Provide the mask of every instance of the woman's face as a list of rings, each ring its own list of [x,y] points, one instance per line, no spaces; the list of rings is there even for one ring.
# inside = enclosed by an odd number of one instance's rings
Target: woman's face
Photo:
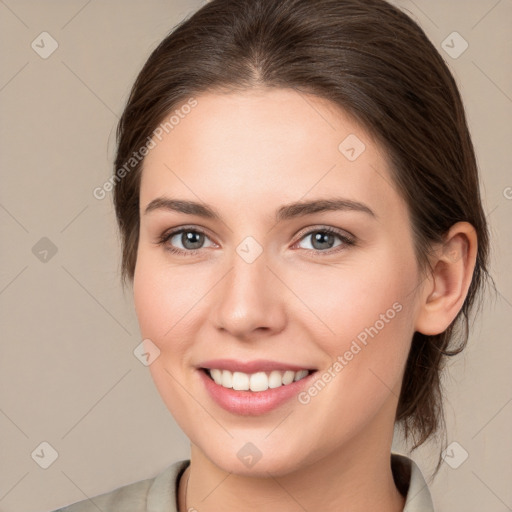
[[[406,205],[394,188],[385,154],[365,130],[335,106],[319,98],[287,89],[261,89],[241,93],[200,95],[194,108],[185,110],[168,133],[162,133],[145,159],[140,192],[140,235],[134,281],[134,300],[141,332],[150,353],[159,354],[149,367],[162,399],[192,443],[217,466],[229,472],[258,475],[281,475],[342,452],[347,457],[380,448],[391,439],[401,382],[418,311],[420,278],[415,258],[410,220]],[[214,382],[204,370],[213,367],[213,375],[228,387],[234,371],[237,391]],[[290,384],[283,384],[306,373],[275,373],[301,369],[315,372]],[[157,243],[163,235],[182,229],[162,243]],[[242,390],[247,382],[256,390]]]

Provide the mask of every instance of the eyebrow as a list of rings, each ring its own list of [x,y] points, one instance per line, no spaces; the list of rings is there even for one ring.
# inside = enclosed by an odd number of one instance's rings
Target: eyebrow
[[[327,198],[303,202],[296,202],[281,206],[275,213],[275,220],[278,222],[321,212],[334,211],[356,211],[364,213],[376,218],[377,216],[368,206],[361,202],[340,198]],[[164,196],[153,199],[145,208],[144,215],[156,210],[164,210],[177,212],[201,217],[214,220],[221,220],[221,216],[215,209],[208,205],[192,201],[173,199]]]

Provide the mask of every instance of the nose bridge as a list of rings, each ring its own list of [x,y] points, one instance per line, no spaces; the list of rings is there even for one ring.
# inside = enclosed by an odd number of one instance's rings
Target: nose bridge
[[[233,253],[230,263],[230,269],[217,293],[215,303],[217,304],[215,318],[216,326],[238,337],[247,337],[256,330],[279,330],[283,327],[285,318],[282,293],[280,293],[278,281],[267,266],[269,260],[263,250],[254,259],[256,247],[249,241],[241,243]]]

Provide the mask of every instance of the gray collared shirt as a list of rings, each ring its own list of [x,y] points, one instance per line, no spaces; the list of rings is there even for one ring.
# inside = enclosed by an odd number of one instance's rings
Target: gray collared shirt
[[[55,512],[96,512],[100,510],[104,512],[177,512],[177,490],[180,477],[189,464],[190,460],[180,460],[170,465],[155,477],[132,483],[93,498],[81,501],[54,511]],[[395,480],[399,479],[401,483],[396,485],[402,488],[406,496],[406,502],[403,512],[434,512],[433,504],[429,490],[421,471],[413,460],[405,456],[392,452],[391,457],[392,470]]]

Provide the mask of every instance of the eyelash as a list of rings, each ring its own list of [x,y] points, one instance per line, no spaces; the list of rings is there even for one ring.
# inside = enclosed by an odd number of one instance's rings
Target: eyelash
[[[339,246],[325,250],[303,249],[307,251],[312,252],[315,257],[318,256],[331,255],[345,249],[349,246],[355,246],[356,244],[355,238],[344,235],[343,233],[334,228],[326,226],[307,231],[301,235],[297,243],[301,241],[302,239],[315,233],[327,233],[335,235],[344,243]],[[156,243],[158,245],[164,245],[173,237],[178,234],[185,232],[201,233],[207,237],[209,236],[202,230],[195,227],[183,227],[178,229],[162,234]],[[193,256],[199,253],[203,249],[185,250],[178,249],[169,245],[164,248],[171,253],[181,255]]]

